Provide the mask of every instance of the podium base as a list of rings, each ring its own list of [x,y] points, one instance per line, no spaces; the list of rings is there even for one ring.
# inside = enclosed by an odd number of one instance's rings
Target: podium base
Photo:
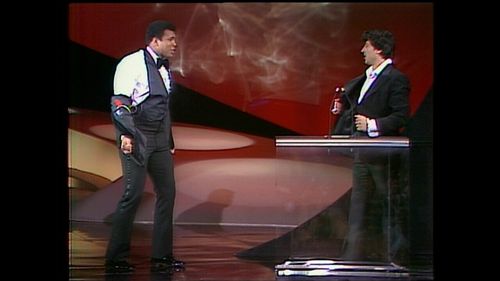
[[[316,277],[325,276],[352,277],[397,278],[404,279],[409,278],[409,272],[407,268],[392,263],[365,261],[350,261],[334,259],[294,259],[286,260],[283,264],[279,264],[274,267],[279,281],[279,277],[304,276],[312,276]]]

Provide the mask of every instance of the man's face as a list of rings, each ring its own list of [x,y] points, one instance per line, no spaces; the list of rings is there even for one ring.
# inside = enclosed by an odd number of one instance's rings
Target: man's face
[[[174,54],[176,50],[177,45],[176,40],[176,36],[175,32],[167,29],[166,31],[165,29],[162,38],[160,39],[155,38],[155,43],[157,46],[157,50],[160,55],[164,58],[168,58],[173,57]]]
[[[364,45],[362,49],[361,50],[362,55],[363,53],[365,64],[369,65],[373,65],[376,61],[379,56],[380,56],[381,50],[377,50],[371,43],[369,40],[367,40]]]

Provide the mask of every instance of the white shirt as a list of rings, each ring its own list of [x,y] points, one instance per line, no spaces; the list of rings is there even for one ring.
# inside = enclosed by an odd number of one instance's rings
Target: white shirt
[[[149,95],[149,89],[146,65],[144,58],[144,50],[140,50],[123,58],[117,65],[114,80],[114,95],[124,95],[131,98],[132,105],[137,105],[143,102]],[[163,65],[159,70],[159,71],[165,85],[168,93],[171,93],[171,85],[168,73]],[[146,49],[156,61],[159,58],[149,46]]]
[[[358,105],[362,100],[370,87],[376,79],[380,73],[387,65],[392,64],[392,59],[388,59],[384,60],[377,68],[377,69],[373,70],[373,66],[371,66],[365,70],[367,78],[364,83],[361,89],[360,95],[358,99]]]
[[[383,61],[377,68],[378,69],[373,70],[373,66],[371,66],[366,70],[366,74],[367,78],[364,83],[361,89],[360,95],[358,99],[358,104],[360,104],[366,93],[370,87],[377,78],[382,71],[387,65],[392,64],[392,59],[389,58]],[[367,132],[370,137],[379,137],[378,129],[375,119],[367,119]]]

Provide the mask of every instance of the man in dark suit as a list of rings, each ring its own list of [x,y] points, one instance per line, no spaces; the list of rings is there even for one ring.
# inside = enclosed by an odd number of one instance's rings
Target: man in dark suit
[[[340,114],[339,119],[332,134],[349,135],[356,137],[362,137],[397,136],[405,125],[409,115],[409,107],[408,98],[410,90],[409,81],[407,77],[393,66],[392,56],[394,49],[394,38],[391,32],[384,30],[370,30],[363,33],[362,38],[364,44],[361,51],[364,57],[365,64],[369,65],[364,74],[360,75],[346,84],[344,93],[335,103],[333,114]],[[394,237],[392,230],[389,196],[394,184],[398,182],[391,180],[395,164],[399,162],[397,155],[373,148],[358,148],[353,150],[354,154],[353,169],[353,184],[349,212],[349,229],[342,258],[350,260],[392,260],[394,251],[389,244],[402,237]]]
[[[114,94],[111,99],[112,119],[115,127],[124,180],[124,192],[113,215],[111,236],[107,247],[105,264],[107,273],[131,273],[135,268],[128,262],[134,217],[141,201],[147,174],[151,177],[156,195],[151,260],[151,271],[156,272],[170,273],[184,268],[184,263],[173,258],[173,209],[176,190],[174,177],[173,162],[174,146],[171,127],[170,106],[171,96],[173,92],[173,82],[169,67],[168,58],[172,58],[177,48],[175,26],[167,21],[159,20],[151,23],[146,30],[145,39],[146,47],[138,50],[122,58],[117,66],[114,78]]]

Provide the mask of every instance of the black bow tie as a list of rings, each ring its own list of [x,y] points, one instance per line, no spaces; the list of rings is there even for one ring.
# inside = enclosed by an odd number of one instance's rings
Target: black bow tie
[[[161,68],[162,65],[165,66],[166,69],[169,70],[169,63],[168,59],[164,59],[158,58],[156,62],[156,65],[158,69]]]

